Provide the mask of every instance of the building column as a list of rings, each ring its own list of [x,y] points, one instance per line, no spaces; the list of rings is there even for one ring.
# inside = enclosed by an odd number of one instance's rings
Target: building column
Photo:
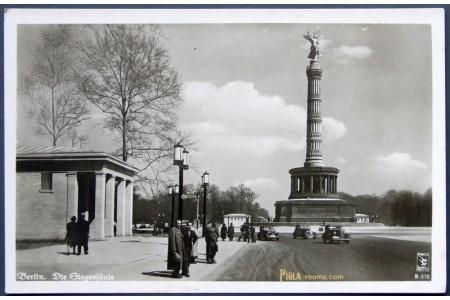
[[[75,216],[78,220],[78,185],[77,172],[67,172],[66,176],[67,178],[67,213],[67,219],[69,219],[73,216]]]
[[[323,189],[322,182],[322,176],[319,176],[319,193],[322,193],[323,192],[322,187]]]
[[[330,176],[328,175],[326,179],[327,180],[326,187],[326,191],[327,193],[331,193],[330,186]]]
[[[305,179],[302,175],[301,180],[301,192],[304,193],[305,193]]]
[[[105,197],[105,236],[108,237],[113,237],[114,235],[114,217],[115,183],[115,176],[111,175],[108,175],[107,177]]]
[[[125,234],[125,212],[126,190],[126,180],[121,178],[118,180],[120,180],[117,188],[117,236],[124,236]]]
[[[105,196],[106,178],[106,174],[102,172],[95,172],[95,215],[94,219],[91,224],[92,231],[91,229],[92,234],[91,235],[93,239],[105,239]]]
[[[314,189],[314,177],[312,176],[310,176],[310,193],[313,193],[314,192],[313,187]]]
[[[133,185],[134,187],[133,181],[126,181],[126,188],[125,209],[125,235],[128,236],[132,236],[133,210]]]
[[[335,178],[334,191],[334,193],[337,193],[337,175]]]

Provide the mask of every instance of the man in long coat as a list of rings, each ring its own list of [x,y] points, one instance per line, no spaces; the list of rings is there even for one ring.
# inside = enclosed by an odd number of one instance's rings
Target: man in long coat
[[[216,263],[215,259],[214,259],[216,254],[218,250],[217,239],[218,239],[218,235],[214,229],[213,226],[212,222],[208,222],[205,232],[205,236],[207,257],[207,263],[210,264]]]
[[[88,249],[89,229],[90,225],[88,221],[85,220],[85,215],[83,212],[77,223],[78,235],[78,253],[76,254],[80,255],[81,253],[81,247],[83,246],[84,250],[84,254],[87,255],[88,253]]]
[[[234,228],[233,223],[231,223],[228,228],[228,235],[229,241],[233,241],[234,235]]]
[[[180,270],[182,269],[183,265],[183,261],[185,256],[184,249],[184,241],[183,234],[181,231],[181,220],[177,220],[175,226],[170,228],[169,232],[168,249],[168,260],[167,267],[169,270],[172,269],[172,277],[177,278],[181,278]]]

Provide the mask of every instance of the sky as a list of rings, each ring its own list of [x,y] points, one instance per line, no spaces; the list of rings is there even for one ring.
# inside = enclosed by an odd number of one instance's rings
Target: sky
[[[239,184],[247,185],[260,196],[255,200],[274,217],[275,213],[274,202],[288,199],[290,191],[290,169],[302,167],[305,160],[307,89],[306,67],[309,63],[309,43],[303,37],[307,30],[316,31],[319,26],[321,36],[319,43],[323,72],[321,84],[321,109],[323,124],[322,156],[325,166],[339,168],[338,191],[354,195],[363,194],[381,195],[391,189],[409,189],[422,193],[432,186],[432,68],[431,27],[427,25],[378,24],[344,24],[254,23],[250,24],[162,24],[161,28],[166,38],[161,40],[169,52],[172,67],[178,71],[183,87],[183,102],[177,111],[180,129],[191,135],[194,145],[190,151],[191,168],[184,175],[185,183],[199,184],[204,171],[210,172],[210,184],[216,184],[222,191]],[[23,70],[31,59],[31,53],[37,32],[36,26],[28,25],[18,27],[17,45],[18,53],[18,70]],[[30,122],[23,117],[24,99],[17,97],[17,146],[49,145],[49,141],[38,140],[30,134]],[[89,143],[85,148],[107,152],[111,138],[103,130],[98,118],[93,118],[85,126],[90,134]]]

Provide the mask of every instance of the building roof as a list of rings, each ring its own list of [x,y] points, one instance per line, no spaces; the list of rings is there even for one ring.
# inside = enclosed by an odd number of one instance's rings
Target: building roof
[[[45,170],[58,172],[71,171],[99,171],[105,168],[132,176],[140,170],[127,162],[121,160],[107,153],[77,148],[65,147],[18,147],[16,154],[17,171],[41,171]]]
[[[365,214],[357,213],[356,212],[355,217],[369,217],[369,215]]]
[[[17,155],[25,155],[32,154],[30,155],[39,154],[58,154],[65,153],[63,154],[72,153],[92,153],[96,152],[92,150],[87,150],[79,148],[65,147],[18,147],[17,150]]]
[[[230,214],[224,215],[224,217],[250,217],[250,215],[241,213],[234,213]]]

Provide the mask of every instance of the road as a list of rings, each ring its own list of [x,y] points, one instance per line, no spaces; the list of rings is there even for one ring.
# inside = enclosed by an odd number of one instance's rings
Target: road
[[[226,281],[286,281],[307,280],[314,281],[321,280],[328,281],[332,280],[347,281],[408,281],[415,280],[417,252],[431,253],[431,243],[394,239],[364,234],[353,234],[350,244],[323,244],[321,239],[293,239],[291,234],[280,234],[280,241],[258,241],[243,248],[228,264],[221,273],[214,276],[209,280]]]

